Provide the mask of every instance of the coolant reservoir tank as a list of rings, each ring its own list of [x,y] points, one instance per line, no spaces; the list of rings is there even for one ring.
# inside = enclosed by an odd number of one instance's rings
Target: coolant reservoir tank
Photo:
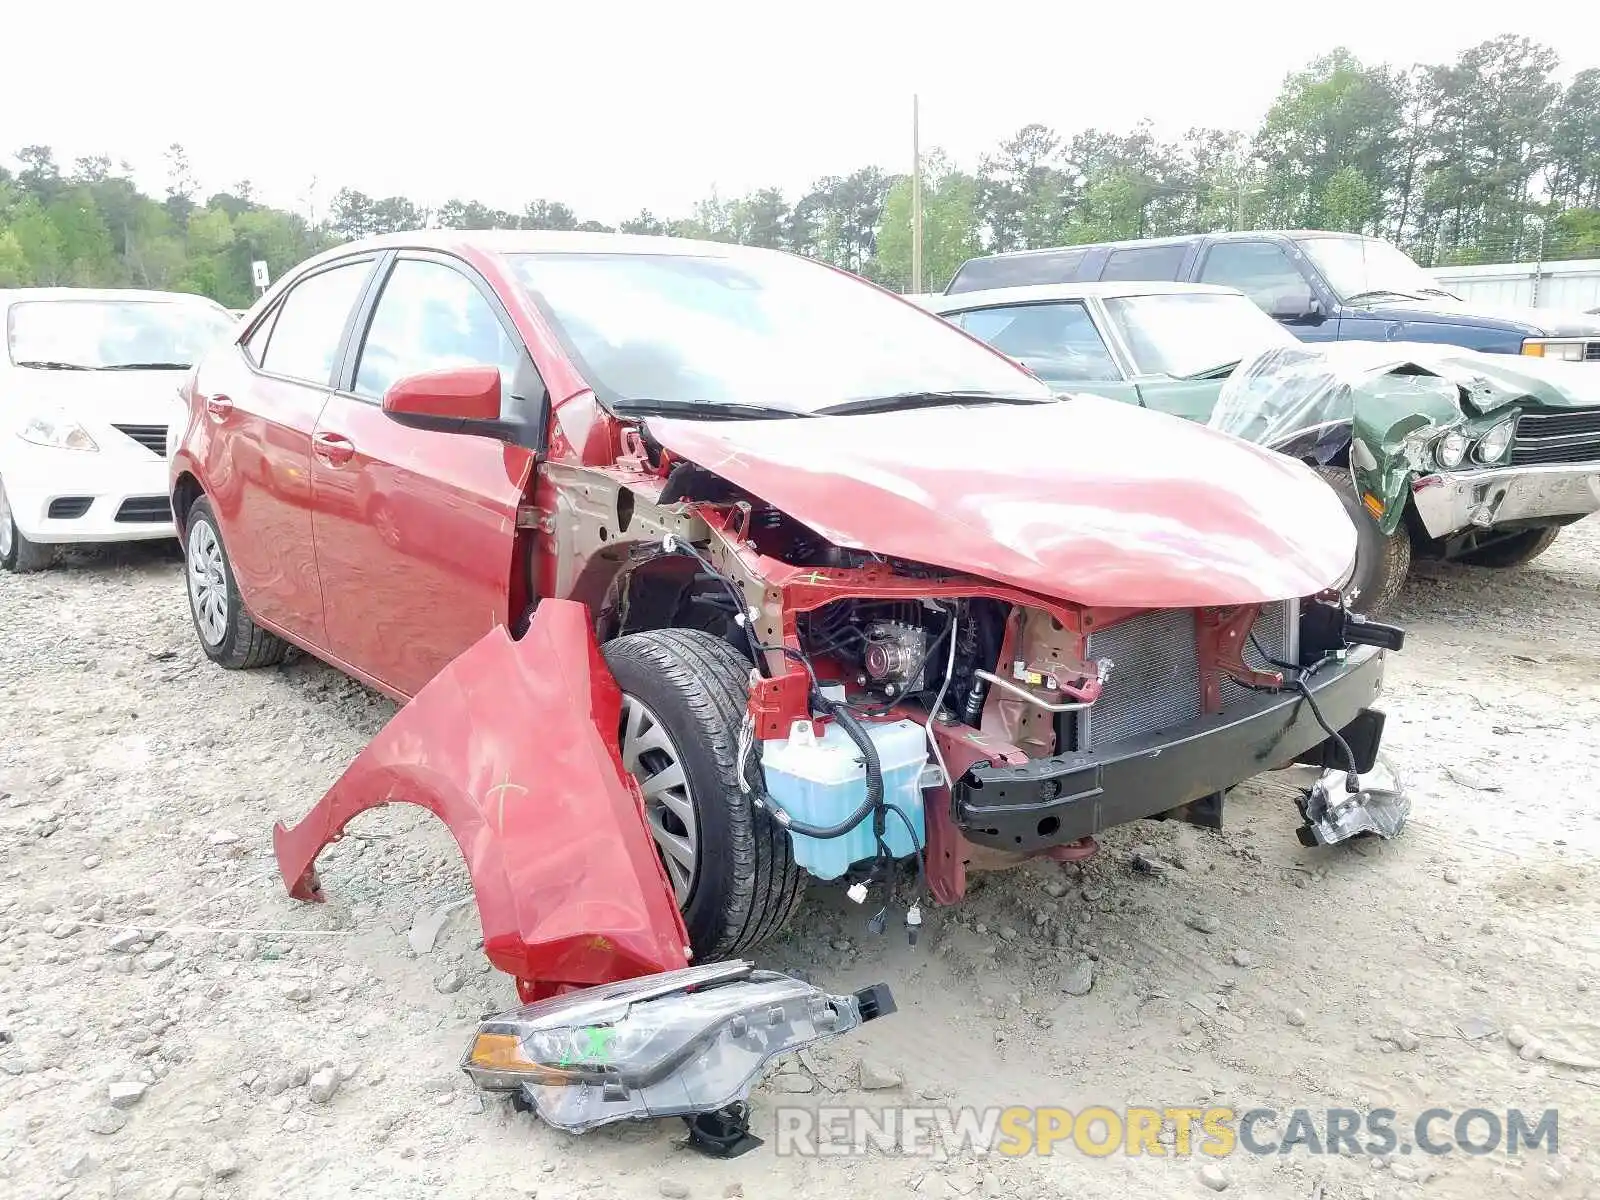
[[[788,738],[763,742],[762,761],[766,790],[774,807],[794,819],[815,826],[835,826],[857,811],[866,800],[866,773],[859,746],[837,722],[828,721],[819,735],[812,721],[796,721]],[[886,810],[885,842],[892,857],[913,855],[925,840],[922,776],[929,757],[923,728],[911,720],[863,724],[877,751],[883,778],[884,801],[905,816]],[[795,859],[802,868],[820,879],[836,879],[854,863],[876,857],[877,849],[871,812],[854,828],[837,838],[820,839],[791,832]]]

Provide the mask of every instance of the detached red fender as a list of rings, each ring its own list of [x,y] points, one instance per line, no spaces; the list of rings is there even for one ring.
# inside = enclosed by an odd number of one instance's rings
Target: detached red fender
[[[516,977],[523,998],[681,968],[688,962],[688,937],[648,828],[638,787],[622,769],[617,737],[622,697],[599,652],[586,608],[572,601],[544,600],[520,642],[499,626],[460,655],[401,709],[298,825],[273,831],[276,854],[289,894],[309,902],[323,899],[314,860],[356,814],[399,801],[427,807],[446,823],[466,859],[481,917],[486,955],[496,967]]]

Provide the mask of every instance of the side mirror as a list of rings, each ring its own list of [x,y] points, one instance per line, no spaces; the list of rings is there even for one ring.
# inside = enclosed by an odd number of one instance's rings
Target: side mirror
[[[397,423],[420,430],[481,436],[526,446],[533,433],[523,421],[501,419],[502,383],[498,368],[490,366],[469,366],[413,375],[394,382],[382,399],[383,412]]]
[[[381,406],[386,414],[404,424],[413,423],[406,418],[430,418],[463,421],[497,420],[500,416],[501,400],[501,378],[498,368],[485,366],[468,366],[408,376],[395,382],[384,395]]]
[[[1319,324],[1325,319],[1321,303],[1315,296],[1308,294],[1304,297],[1274,306],[1269,314],[1277,321],[1288,324],[1315,325]]]

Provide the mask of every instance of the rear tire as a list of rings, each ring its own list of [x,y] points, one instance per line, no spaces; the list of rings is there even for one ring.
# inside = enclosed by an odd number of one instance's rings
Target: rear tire
[[[1386,536],[1362,503],[1348,468],[1321,466],[1314,469],[1337,495],[1349,514],[1356,529],[1358,542],[1355,573],[1349,585],[1356,597],[1349,605],[1354,611],[1370,614],[1385,612],[1397,600],[1409,573],[1412,555],[1409,533],[1403,526]]]
[[[1548,549],[1560,531],[1560,527],[1546,527],[1521,531],[1459,555],[1455,561],[1469,565],[1486,568],[1509,569],[1525,565]]]
[[[55,546],[32,542],[23,535],[16,525],[4,488],[4,483],[0,480],[0,568],[15,573],[29,573],[43,570],[52,565],[55,559]]]
[[[608,642],[601,652],[624,695],[622,740],[625,762],[646,793],[647,812],[664,861],[663,834],[694,842],[693,869],[679,903],[697,961],[705,962],[738,955],[778,934],[798,906],[805,878],[794,862],[789,835],[739,789],[737,767],[738,733],[749,695],[750,663],[720,637],[693,629],[666,629],[631,634]],[[681,769],[682,787],[649,786],[675,767]],[[692,824],[688,827],[672,812],[692,806]]]
[[[227,669],[249,669],[281,663],[288,652],[288,643],[259,627],[246,612],[222,539],[220,529],[208,500],[201,498],[191,507],[184,523],[185,575],[192,620],[204,653],[214,662]]]

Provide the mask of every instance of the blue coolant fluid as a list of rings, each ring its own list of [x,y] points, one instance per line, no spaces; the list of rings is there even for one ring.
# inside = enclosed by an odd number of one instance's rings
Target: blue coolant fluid
[[[767,792],[776,807],[794,819],[816,826],[834,826],[853,814],[866,800],[866,774],[859,747],[836,721],[829,721],[819,737],[811,721],[796,721],[788,738],[763,741],[762,764]],[[892,812],[886,813],[885,840],[891,854],[898,858],[912,854],[925,842],[922,773],[929,757],[923,728],[914,721],[863,724],[876,749],[883,778],[884,802],[898,807],[910,821],[912,831]],[[854,863],[877,856],[871,813],[852,830],[839,838],[819,839],[791,832],[795,860],[801,867],[820,879],[837,879]]]

